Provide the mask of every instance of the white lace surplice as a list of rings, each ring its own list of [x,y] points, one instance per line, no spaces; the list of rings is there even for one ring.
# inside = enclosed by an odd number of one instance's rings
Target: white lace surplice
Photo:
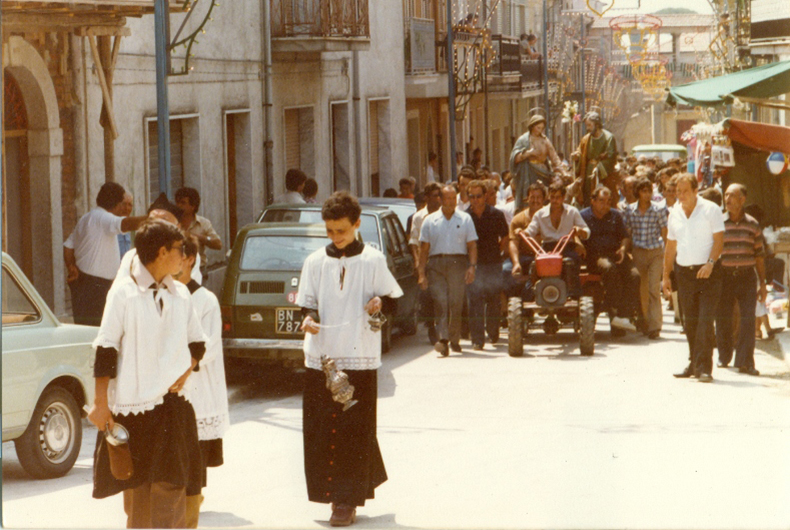
[[[215,295],[205,288],[199,288],[192,295],[193,306],[208,339],[205,354],[199,365],[199,371],[192,373],[187,381],[190,399],[196,415],[199,440],[209,440],[221,438],[229,426],[229,416],[221,333],[222,324],[219,304]]]
[[[381,332],[372,331],[368,323],[369,316],[364,309],[365,304],[374,296],[388,296],[394,298],[402,296],[403,292],[388,268],[385,256],[379,251],[366,244],[361,254],[350,257],[333,258],[328,256],[325,249],[319,249],[308,257],[303,267],[296,304],[302,307],[317,309],[322,327],[317,335],[307,333],[304,342],[305,364],[308,368],[321,369],[320,356],[326,355],[334,359],[339,370],[372,370],[381,366]]]

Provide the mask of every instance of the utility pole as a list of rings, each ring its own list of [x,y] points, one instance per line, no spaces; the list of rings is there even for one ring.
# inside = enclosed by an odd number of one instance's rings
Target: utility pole
[[[547,54],[548,48],[547,42],[548,38],[548,11],[547,0],[543,0],[543,53],[541,58],[542,62],[542,71],[544,95],[544,108],[546,123],[546,133],[547,137],[551,138],[551,126],[552,124],[549,113],[549,98],[548,75],[548,58]]]
[[[154,10],[155,36],[156,71],[157,111],[158,145],[159,188],[166,193],[167,197],[172,200],[172,187],[170,175],[171,169],[169,116],[169,108],[167,78],[169,74],[169,11],[168,0],[155,0]]]
[[[583,118],[586,114],[586,98],[585,65],[585,26],[584,13],[582,12],[580,16],[581,26],[580,32],[581,34],[580,42],[581,48],[581,59],[580,63],[581,67],[581,115]]]
[[[445,0],[446,4],[447,32],[446,44],[448,87],[448,103],[450,147],[449,151],[450,157],[450,173],[451,181],[455,181],[457,176],[456,155],[455,93],[453,41],[453,25],[452,2],[449,0]]]
[[[489,133],[490,129],[489,114],[489,102],[487,78],[487,51],[485,46],[482,47],[483,58],[482,62],[483,76],[484,106],[484,125],[485,133],[484,137],[485,163],[486,167],[490,165],[490,148]],[[488,0],[484,0],[482,6],[482,17],[484,24],[482,31],[484,32],[488,29],[485,24],[488,18],[488,10],[487,8]]]

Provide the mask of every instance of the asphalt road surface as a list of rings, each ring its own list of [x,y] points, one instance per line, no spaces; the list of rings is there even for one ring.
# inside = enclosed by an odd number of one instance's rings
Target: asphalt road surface
[[[379,374],[379,439],[390,480],[376,490],[376,499],[359,509],[356,528],[785,528],[790,526],[790,375],[785,364],[772,355],[776,341],[759,341],[756,363],[763,376],[751,377],[730,369],[714,369],[712,385],[671,377],[688,363],[685,339],[667,312],[662,340],[652,341],[634,333],[613,341],[603,317],[599,319],[594,357],[579,357],[574,335],[566,331],[550,338],[538,332],[528,336],[525,358],[508,358],[505,342],[474,353],[466,340],[463,353],[441,359],[429,346],[423,329],[414,337],[398,337]],[[301,374],[293,371],[259,371],[232,377],[230,387],[232,425],[224,438],[225,466],[210,470],[199,526],[229,528],[328,528],[329,506],[307,502],[303,471],[301,425]],[[7,527],[60,528],[124,528],[121,495],[100,501],[91,498],[95,428],[86,428],[80,458],[67,477],[44,481],[31,480],[19,466],[12,443],[3,443],[3,524]]]

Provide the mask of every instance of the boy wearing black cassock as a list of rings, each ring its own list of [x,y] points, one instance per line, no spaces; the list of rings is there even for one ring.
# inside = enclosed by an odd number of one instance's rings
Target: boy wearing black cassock
[[[371,329],[367,319],[403,293],[387,266],[386,258],[381,252],[356,239],[361,210],[356,198],[345,192],[336,192],[323,204],[322,215],[331,244],[311,254],[304,263],[296,304],[301,306],[304,317],[302,327],[306,332],[304,347],[307,371],[303,404],[303,426],[305,469],[309,500],[332,504],[331,526],[348,526],[355,521],[356,506],[364,506],[365,500],[374,498],[374,489],[387,479],[376,435],[377,370],[381,365],[381,335]],[[334,359],[338,369],[344,371],[355,388],[353,398],[358,402],[347,410],[333,399],[320,363],[322,355]]]
[[[195,414],[184,386],[190,374],[205,354],[205,336],[193,309],[190,293],[186,286],[173,280],[172,275],[181,271],[184,237],[176,225],[162,220],[148,220],[142,225],[135,238],[138,260],[134,261],[130,275],[115,282],[109,292],[99,332],[94,344],[96,355],[94,370],[96,390],[94,403],[88,418],[99,430],[94,458],[94,498],[104,498],[123,491],[128,528],[185,528],[186,495],[199,495],[201,483],[201,460]],[[112,431],[116,420],[128,430],[133,473],[130,478],[118,479],[111,472],[107,446],[102,433],[108,426]]]

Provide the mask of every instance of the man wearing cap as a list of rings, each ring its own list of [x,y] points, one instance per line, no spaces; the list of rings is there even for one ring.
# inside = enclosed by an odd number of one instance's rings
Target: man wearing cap
[[[617,150],[616,140],[612,134],[603,128],[600,115],[596,112],[588,112],[584,119],[585,125],[589,132],[582,138],[579,148],[571,155],[574,162],[576,178],[583,180],[577,200],[584,208],[591,205],[591,193],[599,183],[610,189],[612,198],[617,199],[617,174],[615,170]],[[597,178],[597,182],[593,181]]]
[[[561,174],[561,161],[551,142],[544,133],[546,122],[544,116],[534,115],[528,123],[528,132],[522,135],[516,142],[510,155],[510,166],[515,185],[511,185],[514,191],[516,213],[520,212],[526,205],[526,196],[528,187],[535,182],[542,182],[546,187],[550,186],[554,178],[554,173]]]

